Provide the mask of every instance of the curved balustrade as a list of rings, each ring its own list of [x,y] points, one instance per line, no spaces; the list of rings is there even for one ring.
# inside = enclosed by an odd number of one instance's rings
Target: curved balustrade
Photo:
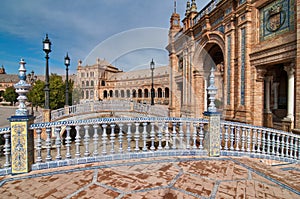
[[[167,107],[164,107],[160,105],[154,106],[123,100],[107,100],[103,101],[94,101],[89,103],[79,104],[67,107],[67,111],[63,108],[51,111],[51,121],[56,121],[65,117],[67,117],[81,114],[85,114],[95,112],[134,112],[138,114],[136,115],[143,116],[150,116],[148,115],[155,116],[164,117],[168,116],[168,111]],[[35,118],[35,122],[42,122],[42,117]]]
[[[223,121],[221,124],[220,134],[221,140],[220,147],[222,155],[231,155],[236,156],[248,154],[251,157],[263,158],[267,158],[284,161],[288,162],[300,159],[300,136],[279,130],[268,128],[233,122]]]
[[[202,155],[207,155],[208,143],[209,135],[207,131],[208,121],[204,119],[184,118],[146,117],[138,118],[100,118],[84,120],[75,120],[33,124],[29,127],[36,133],[35,142],[35,155],[33,167],[34,170],[47,168],[101,161],[162,156]],[[288,162],[298,162],[300,158],[300,136],[278,130],[238,123],[225,121],[221,121],[220,136],[220,147],[222,156],[245,156],[270,159]],[[4,135],[5,140],[4,149],[5,160],[2,166],[5,169],[0,169],[0,175],[4,175],[9,173],[11,149],[10,146],[10,128],[0,129],[0,134]]]

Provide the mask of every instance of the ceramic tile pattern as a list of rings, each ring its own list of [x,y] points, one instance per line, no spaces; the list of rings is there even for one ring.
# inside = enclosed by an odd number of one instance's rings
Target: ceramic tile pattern
[[[121,198],[212,198],[291,198],[295,199],[300,198],[300,166],[297,164],[288,164],[269,160],[263,161],[259,159],[242,157],[236,158],[197,158],[191,157],[186,158],[170,157],[166,158],[158,158],[134,160],[104,162],[36,171],[21,175],[0,177],[0,187],[1,198]]]

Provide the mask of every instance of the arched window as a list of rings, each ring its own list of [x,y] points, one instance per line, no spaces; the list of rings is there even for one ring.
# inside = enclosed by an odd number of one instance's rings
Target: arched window
[[[158,98],[162,98],[162,89],[160,88],[158,88]]]
[[[107,98],[108,96],[108,94],[106,90],[104,90],[103,93],[103,98]]]
[[[86,94],[86,99],[89,99],[89,91],[87,89]]]
[[[124,98],[125,96],[124,90],[121,90],[121,98]]]
[[[130,98],[130,90],[128,90],[126,91],[127,97],[128,98]]]
[[[134,90],[136,89],[132,90],[132,97],[135,98],[136,98],[136,90]]]
[[[119,96],[119,91],[117,90],[115,90],[115,97],[118,98]]]
[[[89,81],[86,81],[86,85],[88,88],[89,85]]]
[[[105,86],[105,81],[103,79],[101,82],[101,86]]]
[[[149,93],[148,89],[144,89],[144,98],[148,98],[149,97]]]
[[[165,98],[169,98],[169,88],[167,86],[165,89]]]
[[[138,89],[138,98],[142,98],[142,89]]]
[[[84,81],[82,81],[82,87],[86,86],[85,85]]]
[[[95,81],[91,80],[91,86],[94,86],[94,82]]]
[[[111,97],[112,99],[113,95],[113,91],[111,89],[109,92],[109,97]]]
[[[84,91],[81,92],[82,99],[84,99]]]
[[[90,92],[90,98],[93,99],[94,99],[94,91],[92,89]]]

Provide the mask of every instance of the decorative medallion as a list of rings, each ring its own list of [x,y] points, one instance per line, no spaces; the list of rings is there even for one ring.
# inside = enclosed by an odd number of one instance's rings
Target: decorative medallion
[[[276,0],[262,8],[260,11],[260,38],[262,41],[265,40],[270,39],[277,36],[278,35],[282,34],[287,33],[294,30],[294,25],[295,13],[293,8],[295,3],[294,0]]]
[[[11,140],[12,146],[12,167],[13,171],[18,172],[23,172],[27,170],[27,145],[26,126],[26,122],[12,122],[11,128],[12,130]]]
[[[280,29],[284,23],[286,19],[286,12],[283,10],[282,9],[283,5],[280,3],[273,6],[272,6],[268,12],[268,16],[266,22],[266,29],[270,32],[274,32]]]

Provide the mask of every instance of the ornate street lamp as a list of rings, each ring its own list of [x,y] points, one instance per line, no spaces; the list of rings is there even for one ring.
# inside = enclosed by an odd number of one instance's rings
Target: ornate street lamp
[[[69,68],[68,68],[70,64],[70,59],[68,55],[68,52],[65,58],[64,58],[66,69],[66,83],[65,98],[65,105],[69,105],[69,92],[68,77],[68,72]]]
[[[151,105],[154,105],[154,87],[153,78],[153,74],[155,66],[155,62],[154,64],[153,58],[151,62],[150,61],[150,66],[152,77],[151,75],[152,79],[151,92]]]
[[[49,54],[51,51],[51,43],[49,39],[48,38],[48,34],[46,34],[46,37],[44,41],[43,42],[43,50],[46,54],[45,59],[46,57],[46,62],[45,79],[45,86],[44,90],[45,92],[45,109],[50,109],[49,102],[50,93],[49,84]]]

